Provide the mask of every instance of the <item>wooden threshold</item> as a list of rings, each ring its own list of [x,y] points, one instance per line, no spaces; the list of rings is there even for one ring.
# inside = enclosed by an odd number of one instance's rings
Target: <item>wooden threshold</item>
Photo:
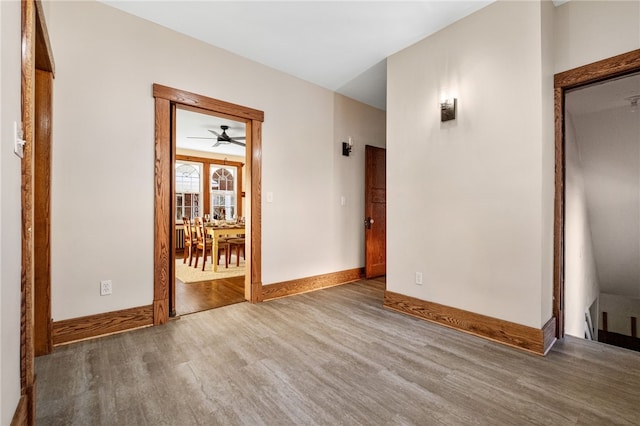
[[[54,346],[86,339],[93,338],[129,330],[153,325],[153,305],[143,306],[76,318],[53,322],[52,333]]]
[[[355,268],[347,270],[331,273],[298,279],[262,286],[261,301],[269,300],[317,290],[356,281],[362,278],[364,274],[363,268]]]
[[[435,303],[388,291],[385,291],[384,306],[389,309],[435,323],[522,350],[539,355],[545,355],[556,340],[555,335],[555,318],[551,318],[542,329],[538,329],[491,317]]]

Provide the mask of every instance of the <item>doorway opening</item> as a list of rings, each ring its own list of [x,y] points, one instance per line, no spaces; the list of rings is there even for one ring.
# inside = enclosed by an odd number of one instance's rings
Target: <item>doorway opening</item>
[[[554,82],[555,114],[555,179],[554,246],[554,288],[553,313],[556,320],[556,337],[560,338],[564,337],[566,325],[565,285],[567,253],[566,228],[566,212],[567,202],[566,198],[567,160],[567,119],[565,111],[566,96],[569,91],[613,79],[618,79],[625,76],[640,72],[640,49],[577,68],[555,75]],[[586,310],[592,305],[589,301]]]
[[[245,197],[244,208],[246,212],[244,255],[246,266],[244,293],[245,300],[256,303],[262,300],[261,265],[261,149],[262,122],[265,114],[261,111],[161,85],[153,84],[153,94],[155,101],[155,155],[154,238],[154,287],[153,320],[154,325],[165,324],[176,312],[175,261],[175,216],[173,195],[175,182],[176,138],[176,120],[178,108],[203,113],[238,122],[244,122],[246,132]]]
[[[246,262],[244,244],[246,240],[243,227],[246,222],[245,190],[246,138],[246,123],[201,111],[176,107],[175,155],[172,197],[175,235],[174,242],[175,315],[178,316],[216,308],[245,301]],[[222,233],[217,239],[218,248],[214,254],[212,237],[205,238],[206,246],[198,242],[198,232],[194,229],[196,218],[205,224],[203,235],[216,228],[229,229],[229,234]]]
[[[567,334],[640,351],[640,342],[634,325],[640,315],[640,293],[637,286],[640,281],[640,143],[640,109],[637,104],[640,94],[640,73],[632,73],[568,91],[565,98],[565,285],[566,294],[565,329]]]

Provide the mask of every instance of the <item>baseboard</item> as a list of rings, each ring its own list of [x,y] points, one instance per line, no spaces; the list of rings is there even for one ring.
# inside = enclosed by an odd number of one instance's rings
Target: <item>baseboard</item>
[[[283,282],[262,286],[261,300],[265,301],[278,298],[294,295],[348,283],[359,280],[363,277],[363,268],[356,268],[347,270]]]
[[[52,332],[53,344],[55,346],[75,341],[88,339],[142,327],[153,325],[154,305],[149,305],[76,318],[53,322]]]
[[[11,422],[11,426],[19,426],[28,425],[28,407],[29,405],[27,399],[28,399],[26,395],[21,395],[13,417]]]
[[[555,318],[550,319],[542,329],[538,329],[443,305],[418,299],[389,291],[385,291],[384,302],[384,307],[480,337],[539,355],[545,355],[555,341]]]

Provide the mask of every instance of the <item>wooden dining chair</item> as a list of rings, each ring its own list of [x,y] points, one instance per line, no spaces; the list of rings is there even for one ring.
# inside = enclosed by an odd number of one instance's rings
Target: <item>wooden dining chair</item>
[[[183,216],[182,220],[183,220],[184,241],[183,246],[184,244],[184,249],[183,264],[186,263],[187,257],[189,258],[189,266],[191,266],[193,258],[193,249],[192,251],[194,241],[192,231],[191,223],[189,218]]]
[[[198,268],[199,253],[202,252],[203,261],[202,270],[205,271],[206,260],[207,256],[213,251],[213,239],[209,237],[205,228],[202,218],[198,217],[194,219],[194,225],[196,228],[196,236],[197,240],[196,251],[196,258],[194,267]],[[229,244],[225,242],[218,242],[218,252],[216,258],[216,263],[220,262],[221,253],[225,255],[225,268],[228,268],[229,254]],[[212,255],[212,262],[214,257],[213,255]]]
[[[242,252],[242,256],[246,261],[245,254],[245,238],[231,238],[226,241],[229,245],[229,253],[231,254],[235,249],[236,257],[236,266],[239,266],[240,260],[240,252]]]

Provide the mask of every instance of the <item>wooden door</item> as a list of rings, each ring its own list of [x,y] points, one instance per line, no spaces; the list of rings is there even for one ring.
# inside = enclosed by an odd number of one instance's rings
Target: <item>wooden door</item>
[[[365,274],[368,279],[386,274],[386,150],[367,145],[365,149],[365,261]]]

